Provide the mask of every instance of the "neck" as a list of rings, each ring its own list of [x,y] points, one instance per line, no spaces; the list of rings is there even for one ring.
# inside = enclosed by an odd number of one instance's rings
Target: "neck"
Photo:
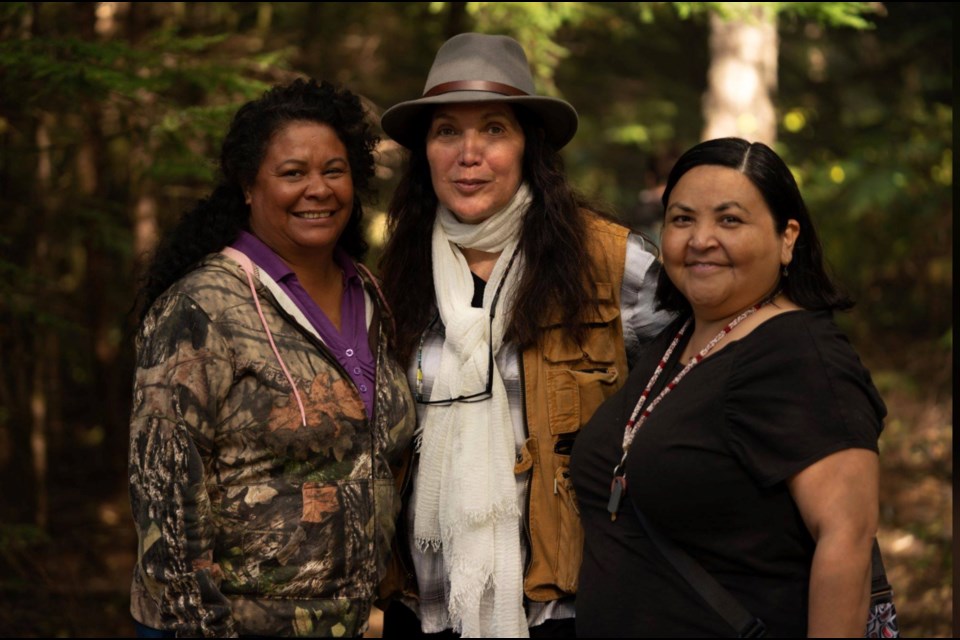
[[[711,338],[730,322],[755,305],[751,305],[747,307],[729,315],[720,317],[709,315],[693,314],[694,323],[691,341],[702,335],[710,334],[707,340]]]
[[[718,316],[708,313],[699,312],[694,308],[693,318],[694,324],[690,338],[681,357],[686,361],[693,357],[730,323],[751,309],[759,305],[760,309],[735,327],[714,350],[718,351],[728,344],[730,338],[737,339],[750,332],[757,323],[761,322],[767,314],[760,312],[772,304],[775,305],[779,299],[787,300],[777,290],[755,302],[728,315]]]
[[[485,281],[489,280],[491,274],[502,251],[488,252],[470,248],[460,247],[461,252],[465,258],[471,271]]]
[[[334,247],[327,249],[312,249],[302,254],[290,255],[280,255],[281,259],[287,264],[301,282],[321,282],[340,277],[340,269],[334,260]]]
[[[339,331],[341,327],[341,307],[344,284],[344,275],[340,267],[333,259],[333,255],[332,251],[315,254],[309,261],[296,263],[285,260],[295,274],[302,287]]]
[[[718,331],[724,327],[729,322],[751,308],[757,306],[763,307],[768,304],[772,304],[776,305],[777,301],[786,299],[780,288],[779,283],[766,294],[747,305],[731,313],[723,315],[717,315],[715,311],[708,309],[693,307],[693,317],[696,331],[715,329]]]

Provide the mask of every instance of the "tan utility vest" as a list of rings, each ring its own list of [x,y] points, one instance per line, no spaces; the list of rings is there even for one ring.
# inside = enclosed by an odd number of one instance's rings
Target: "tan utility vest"
[[[544,602],[558,599],[575,593],[582,556],[583,534],[569,470],[570,454],[574,437],[602,403],[624,384],[628,372],[620,314],[620,290],[624,271],[628,229],[616,224],[587,214],[587,245],[595,270],[598,307],[587,311],[584,341],[580,346],[558,326],[546,329],[539,345],[525,350],[522,355],[523,386],[528,437],[523,446],[515,467],[518,474],[531,470],[526,527],[531,544],[524,581],[524,592],[531,600]]]

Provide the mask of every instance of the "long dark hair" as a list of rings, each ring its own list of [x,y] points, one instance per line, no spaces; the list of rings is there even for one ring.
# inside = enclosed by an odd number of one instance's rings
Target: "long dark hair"
[[[664,212],[668,205],[671,192],[682,177],[693,168],[704,165],[724,166],[741,172],[758,188],[773,216],[776,233],[783,233],[789,220],[796,220],[799,225],[799,233],[788,269],[789,275],[781,279],[782,291],[798,306],[811,310],[846,310],[853,306],[852,299],[835,284],[826,271],[821,244],[794,177],[785,163],[771,148],[764,144],[731,137],[705,141],[691,148],[679,158],[670,173],[662,197]],[[657,307],[687,315],[691,312],[690,304],[669,279],[664,269],[659,274],[656,296]]]
[[[584,311],[596,305],[594,266],[587,249],[585,209],[597,210],[572,190],[568,183],[559,153],[545,138],[535,116],[521,106],[512,105],[525,137],[522,178],[530,185],[533,199],[523,221],[519,246],[527,265],[519,283],[511,317],[508,323],[508,337],[522,348],[535,344],[541,336],[547,313],[559,309],[561,326],[578,341],[582,336],[581,318]],[[420,336],[432,319],[436,302],[432,276],[431,239],[437,204],[426,154],[426,133],[431,115],[429,111],[420,117],[417,127],[421,133],[418,144],[410,150],[407,166],[388,208],[389,240],[379,261],[384,292],[393,311],[397,327],[397,354],[402,362],[408,361]]]
[[[155,300],[171,285],[195,267],[204,256],[220,250],[234,241],[241,230],[249,230],[250,210],[244,199],[244,189],[253,184],[270,141],[275,133],[291,122],[304,121],[325,124],[332,128],[346,148],[355,192],[354,209],[338,243],[353,259],[362,260],[368,249],[360,227],[363,213],[359,195],[369,195],[375,164],[373,151],[378,141],[367,120],[359,96],[324,81],[297,79],[291,83],[271,88],[259,99],[246,103],[236,112],[222,145],[219,161],[220,179],[212,193],[183,215],[177,224],[160,242],[145,273],[139,293],[137,307],[141,321]]]

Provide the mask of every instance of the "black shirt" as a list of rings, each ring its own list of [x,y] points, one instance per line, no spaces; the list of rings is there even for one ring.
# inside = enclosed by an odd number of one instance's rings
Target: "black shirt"
[[[657,364],[678,329],[679,321],[666,329],[638,363],[623,388],[598,410],[578,437],[570,464],[585,531],[585,546],[577,599],[577,632],[584,636],[731,636],[734,631],[698,597],[661,555],[642,529],[633,508],[640,508],[656,527],[704,566],[744,607],[767,624],[769,636],[806,637],[809,576],[814,544],[790,495],[785,480],[829,454],[852,447],[875,450],[886,411],[865,367],[827,312],[792,311],[774,317],[697,365],[661,402],[637,432],[625,464],[629,488],[615,523],[607,511],[613,467],[620,461],[624,425]],[[681,341],[650,398],[680,370]]]

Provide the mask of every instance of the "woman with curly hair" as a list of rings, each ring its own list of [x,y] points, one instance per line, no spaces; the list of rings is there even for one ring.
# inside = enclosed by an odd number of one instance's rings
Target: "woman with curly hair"
[[[359,635],[364,629],[390,545],[399,508],[393,473],[412,434],[414,410],[403,371],[388,354],[388,332],[392,322],[375,282],[359,262],[367,249],[360,232],[362,209],[356,194],[367,190],[374,170],[373,150],[376,142],[357,96],[324,82],[298,80],[272,89],[237,111],[221,149],[221,180],[211,195],[186,214],[157,251],[140,294],[141,311],[130,440],[130,495],[139,538],[138,561],[134,571],[131,610],[141,635],[216,636]]]

